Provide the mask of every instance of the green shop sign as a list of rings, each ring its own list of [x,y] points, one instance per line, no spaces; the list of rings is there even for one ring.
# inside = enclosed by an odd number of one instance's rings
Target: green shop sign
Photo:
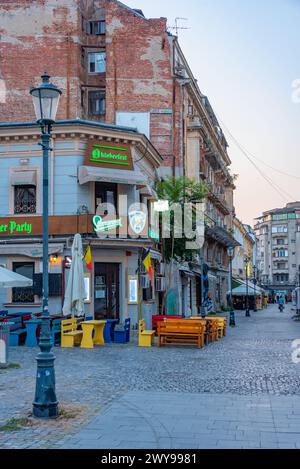
[[[14,234],[15,233],[22,233],[31,234],[32,230],[32,224],[27,222],[23,223],[19,223],[14,220],[12,220],[5,224],[0,224],[0,233]]]
[[[121,219],[102,221],[102,217],[98,215],[97,215],[93,217],[93,221],[94,229],[96,233],[101,232],[107,232],[111,230],[115,229],[118,227],[122,227],[122,221]]]
[[[107,146],[103,146],[95,144],[94,143],[93,148],[91,155],[90,161],[95,163],[100,162],[98,163],[115,164],[125,166],[129,166],[130,164],[128,161],[128,154],[120,154],[126,152],[126,148],[122,148]]]
[[[116,143],[105,140],[94,139],[88,141],[88,143],[84,161],[84,164],[88,166],[90,165],[94,166],[107,168],[129,170],[133,170],[133,162],[130,144],[124,143]]]

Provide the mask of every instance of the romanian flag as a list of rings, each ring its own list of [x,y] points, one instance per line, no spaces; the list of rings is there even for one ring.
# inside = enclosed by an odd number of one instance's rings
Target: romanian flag
[[[148,273],[150,281],[152,282],[153,280],[153,269],[152,265],[151,260],[150,248],[149,248],[143,257],[142,261]]]
[[[86,268],[91,271],[92,271],[92,257],[90,245],[88,245],[88,246],[85,253],[84,259],[86,263]]]

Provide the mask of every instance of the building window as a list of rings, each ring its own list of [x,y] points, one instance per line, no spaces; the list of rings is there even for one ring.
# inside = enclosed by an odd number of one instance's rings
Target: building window
[[[106,53],[104,52],[89,52],[88,55],[88,69],[89,73],[104,73],[106,70]]]
[[[12,288],[12,303],[34,303],[34,292],[33,287]],[[34,272],[34,262],[13,262],[13,271],[28,278],[33,280]]]
[[[95,182],[95,203],[96,211],[100,204],[109,204],[115,208],[115,214],[119,213],[118,212],[117,201],[117,184],[109,183],[105,183]],[[100,212],[99,215],[108,215],[110,207],[106,211],[104,206],[101,214]]]
[[[285,244],[285,240],[283,239],[277,239],[277,245],[284,245]]]
[[[288,251],[286,250],[281,249],[276,252],[275,253],[275,257],[288,257]]]
[[[289,230],[288,229],[287,225],[277,225],[272,227],[272,233],[285,233]]]
[[[102,35],[106,33],[106,24],[105,20],[101,20],[99,21],[90,21],[89,24],[89,34],[92,35]]]
[[[105,115],[106,105],[105,92],[101,91],[90,91],[88,95],[89,95],[89,114],[94,116],[98,116]]]
[[[19,214],[36,213],[36,186],[26,185],[20,185],[18,186],[14,186],[14,213]]]

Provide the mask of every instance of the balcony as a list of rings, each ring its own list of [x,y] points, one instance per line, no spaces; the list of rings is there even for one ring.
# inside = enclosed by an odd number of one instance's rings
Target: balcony
[[[212,183],[208,183],[208,190],[209,188],[208,198],[224,215],[228,215],[232,212],[231,211],[225,197],[224,193],[219,189],[215,187]]]
[[[195,131],[204,129],[203,123],[198,115],[193,115],[188,117],[187,128],[191,131]]]

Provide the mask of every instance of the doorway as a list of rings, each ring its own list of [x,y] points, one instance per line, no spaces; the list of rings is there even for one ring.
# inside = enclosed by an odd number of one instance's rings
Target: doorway
[[[95,270],[94,285],[94,305],[95,319],[105,319],[110,318],[119,319],[119,302],[120,288],[119,284],[120,272],[120,264],[108,263],[95,263],[94,272]]]

